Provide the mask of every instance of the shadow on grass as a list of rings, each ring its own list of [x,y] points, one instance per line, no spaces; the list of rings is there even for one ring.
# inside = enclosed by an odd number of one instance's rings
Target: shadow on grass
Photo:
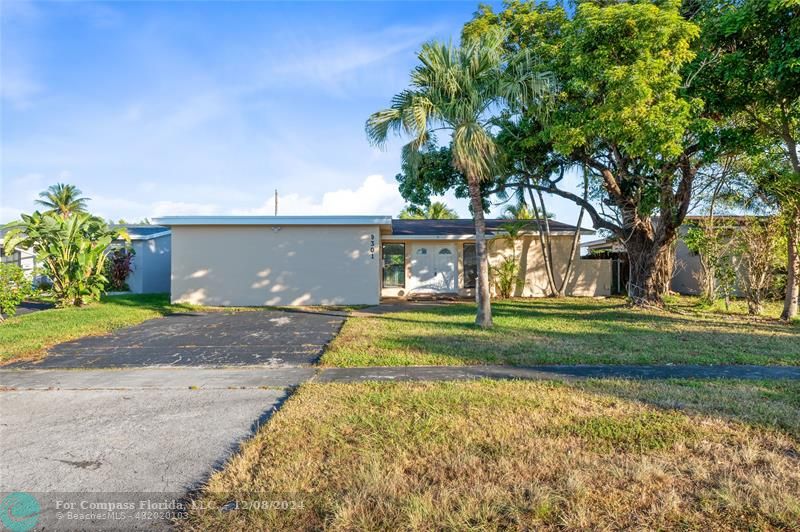
[[[374,324],[363,329],[361,339],[377,355],[411,353],[406,365],[416,365],[415,354],[460,359],[464,364],[503,363],[519,365],[540,364],[649,364],[670,363],[693,364],[769,364],[800,365],[800,327],[777,321],[755,323],[727,316],[690,316],[632,310],[617,302],[599,304],[595,302],[580,303],[550,300],[535,300],[528,302],[501,302],[494,305],[495,328],[488,330],[478,329],[473,323],[474,305],[461,304],[392,313],[361,319],[374,320]]]

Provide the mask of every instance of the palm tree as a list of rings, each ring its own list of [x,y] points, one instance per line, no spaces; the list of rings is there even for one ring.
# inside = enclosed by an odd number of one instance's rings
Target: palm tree
[[[467,39],[459,46],[435,42],[425,43],[418,55],[420,63],[411,73],[410,87],[393,97],[391,107],[371,115],[366,124],[366,132],[371,144],[383,146],[391,134],[405,134],[411,136],[411,141],[402,148],[403,161],[414,171],[421,149],[435,142],[435,131],[444,130],[450,132],[453,167],[466,177],[474,221],[478,274],[476,294],[477,309],[476,324],[481,327],[492,327],[489,284],[489,268],[485,235],[485,224],[480,184],[495,174],[497,147],[491,132],[491,113],[505,106],[515,110],[522,104],[536,109],[552,92],[551,76],[535,72],[527,53],[519,53],[509,59],[502,47],[504,36],[501,32],[489,32],[478,39]]]
[[[528,220],[534,218],[534,214],[530,208],[524,203],[520,202],[516,204],[509,205],[504,209],[503,218],[513,220]]]
[[[75,213],[86,213],[86,203],[89,199],[81,195],[82,191],[73,185],[59,183],[51,186],[46,190],[40,193],[39,197],[43,199],[35,200],[35,203],[47,208],[49,212],[55,212],[66,218]]]
[[[412,205],[405,207],[400,213],[398,218],[402,219],[458,219],[457,213],[443,202],[432,202],[432,203],[423,209]]]

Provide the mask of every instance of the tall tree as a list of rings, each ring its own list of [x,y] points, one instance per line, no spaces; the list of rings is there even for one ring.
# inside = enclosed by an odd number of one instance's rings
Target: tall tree
[[[405,207],[399,214],[399,219],[457,219],[458,215],[455,211],[447,206],[446,203],[436,201],[424,207],[420,207],[413,205]]]
[[[391,107],[371,115],[366,124],[367,135],[372,144],[383,145],[391,134],[404,134],[411,137],[411,141],[403,147],[402,154],[407,167],[413,175],[421,158],[419,153],[435,141],[435,132],[445,130],[451,134],[450,151],[453,166],[466,180],[474,222],[478,268],[476,295],[477,309],[476,324],[481,327],[492,327],[488,259],[485,234],[484,199],[481,193],[481,183],[494,177],[497,149],[491,130],[492,111],[499,106],[517,108],[523,103],[539,106],[550,95],[552,83],[549,75],[538,72],[528,54],[507,55],[503,53],[504,34],[498,31],[485,33],[478,38],[466,38],[460,46],[433,42],[424,44],[418,56],[420,63],[411,74],[410,88],[394,96]]]
[[[35,203],[46,208],[48,212],[54,212],[58,214],[64,219],[75,213],[86,213],[86,204],[89,199],[83,196],[81,191],[74,185],[58,183],[50,186],[48,189],[39,194],[40,199],[35,200]]]
[[[479,35],[500,26],[509,32],[505,47],[512,54],[524,49],[544,59],[544,68],[554,73],[560,85],[555,108],[527,139],[534,147],[541,146],[548,157],[557,156],[588,169],[601,209],[596,208],[588,199],[563,188],[562,173],[529,175],[517,184],[566,198],[585,208],[595,227],[609,231],[625,245],[631,263],[629,296],[636,306],[661,305],[671,277],[671,247],[689,207],[693,181],[706,145],[706,125],[699,115],[703,102],[685,94],[682,70],[694,56],[691,46],[699,31],[698,26],[682,17],[677,1],[580,2],[572,15],[560,6],[511,1],[499,15],[486,6],[464,29],[466,36]]]
[[[777,154],[779,158],[768,165],[756,164],[755,186],[772,199],[787,221],[788,278],[782,318],[787,320],[797,316],[800,287],[800,154],[797,147],[800,142],[800,3],[796,0],[725,0],[721,2],[703,3],[695,16],[703,26],[702,49],[695,62],[702,73],[695,85],[709,110],[722,116],[733,117],[728,122],[728,136],[754,158],[763,160]]]

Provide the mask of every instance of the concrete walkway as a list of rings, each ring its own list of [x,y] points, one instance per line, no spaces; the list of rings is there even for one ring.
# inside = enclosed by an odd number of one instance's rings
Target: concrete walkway
[[[433,381],[483,379],[558,379],[603,378],[664,379],[673,378],[800,379],[800,367],[756,366],[547,366],[525,367],[499,366],[326,368],[314,366],[276,367],[252,366],[223,368],[135,368],[70,370],[58,369],[0,369],[0,492],[21,491],[35,494],[42,506],[42,525],[57,527],[71,524],[57,520],[56,501],[59,497],[73,500],[91,492],[105,500],[176,500],[197,487],[236,451],[240,442],[253,434],[286,399],[294,387],[304,382]],[[81,526],[102,527],[109,524],[102,520],[81,522]],[[158,529],[169,524],[162,519],[150,524]]]
[[[0,492],[21,491],[32,493],[105,492],[149,492],[183,494],[198,487],[238,449],[238,444],[253,434],[283,402],[294,387],[314,375],[315,369],[310,367],[278,368],[249,367],[245,369],[156,368],[79,370],[0,370]]]
[[[573,366],[557,365],[522,367],[484,365],[486,366],[424,366],[406,367],[328,368],[322,369],[314,379],[318,382],[353,382],[373,380],[382,381],[433,381],[478,379],[482,378],[539,380],[589,378],[665,379],[682,378],[711,379],[751,379],[755,380],[778,379],[800,379],[800,367],[792,366],[765,366],[727,365],[723,366],[677,365],[642,366],[630,365],[579,365]]]
[[[800,380],[800,366],[762,366],[728,365],[723,366],[677,365],[642,366],[630,365],[556,365],[523,367],[492,365],[476,366],[434,366],[338,368],[309,366],[268,368],[260,367],[208,368],[160,368],[69,370],[48,369],[34,370],[0,370],[0,390],[7,391],[81,390],[86,391],[111,390],[180,390],[287,389],[308,381],[325,383],[334,382],[384,381],[438,381],[479,379],[483,378],[498,379],[551,380],[595,378],[660,379],[729,379],[770,380],[781,379]]]

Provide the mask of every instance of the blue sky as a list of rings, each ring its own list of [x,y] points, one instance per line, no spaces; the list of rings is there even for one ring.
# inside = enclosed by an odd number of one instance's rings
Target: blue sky
[[[405,87],[421,42],[432,39],[456,39],[478,2],[267,3],[263,2],[107,3],[33,3],[2,1],[2,93],[0,187],[0,223],[33,209],[35,194],[57,181],[76,184],[90,198],[92,211],[105,217],[133,221],[153,216],[191,214],[272,214],[273,190],[280,190],[280,214],[396,214],[403,206],[394,178],[400,167],[400,138],[381,151],[368,145],[362,128],[369,114],[388,105],[391,97]],[[574,223],[577,210],[565,202],[553,204],[558,218]],[[446,201],[463,216],[468,216],[467,202],[449,197]]]

